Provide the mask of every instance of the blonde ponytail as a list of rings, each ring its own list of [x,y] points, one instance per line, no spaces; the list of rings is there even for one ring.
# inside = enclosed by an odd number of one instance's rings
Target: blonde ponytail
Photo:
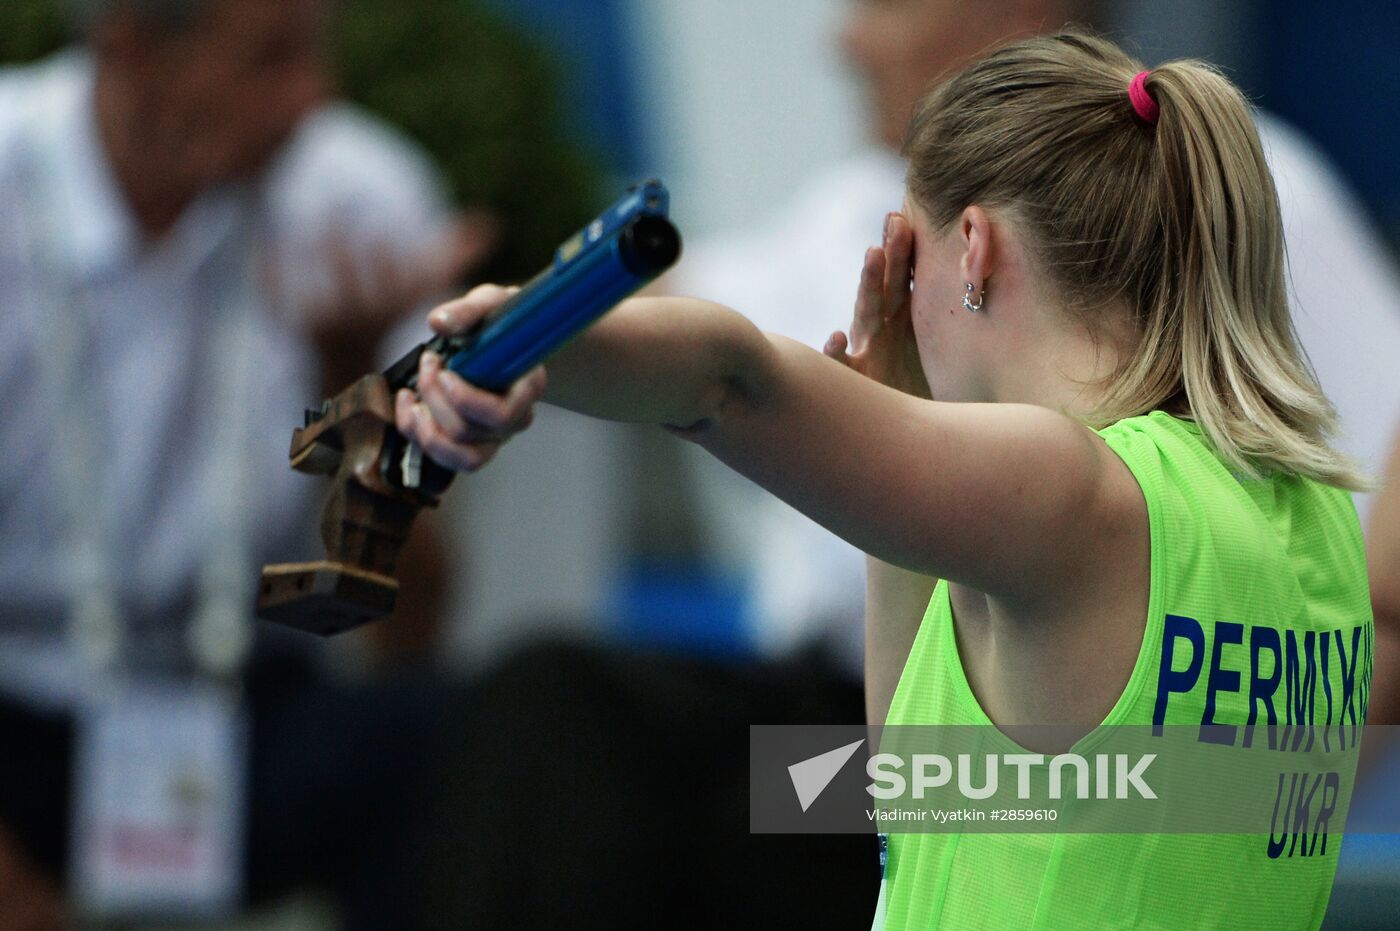
[[[1352,490],[1366,485],[1352,463],[1329,444],[1337,426],[1335,410],[1322,393],[1300,349],[1287,304],[1282,226],[1275,190],[1248,106],[1239,90],[1211,66],[1195,61],[1175,61],[1151,70],[1142,86],[1157,105],[1154,123],[1142,118],[1129,98],[1129,86],[1141,67],[1109,42],[1080,32],[1023,41],[999,50],[934,90],[917,111],[906,142],[910,192],[937,227],[951,222],[970,204],[1004,208],[1017,217],[1070,306],[1090,319],[1105,307],[1125,304],[1133,311],[1137,344],[1104,387],[1104,401],[1092,419],[1097,426],[1183,402],[1229,467],[1246,476],[1281,470]]]

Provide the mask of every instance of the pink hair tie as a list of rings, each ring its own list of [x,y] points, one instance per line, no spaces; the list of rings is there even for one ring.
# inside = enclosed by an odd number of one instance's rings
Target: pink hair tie
[[[1145,123],[1156,125],[1159,115],[1159,106],[1145,88],[1145,83],[1151,72],[1145,70],[1135,75],[1129,84],[1129,96],[1135,112]]]

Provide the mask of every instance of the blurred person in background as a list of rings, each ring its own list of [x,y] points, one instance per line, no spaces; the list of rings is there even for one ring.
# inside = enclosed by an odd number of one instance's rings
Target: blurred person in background
[[[1375,628],[1373,674],[1366,712],[1367,727],[1357,774],[1359,792],[1348,814],[1348,825],[1358,825],[1348,835],[1342,851],[1337,878],[1324,927],[1332,931],[1358,930],[1392,926],[1400,901],[1400,795],[1395,792],[1395,777],[1400,765],[1400,745],[1394,724],[1400,723],[1400,595],[1400,437],[1396,438],[1385,473],[1377,475],[1378,487],[1366,527],[1367,563]]]
[[[1386,668],[1400,670],[1400,436],[1396,437],[1385,475],[1383,487],[1372,508],[1368,538],[1368,564],[1377,632],[1377,665],[1386,662]],[[1374,688],[1368,721],[1385,724],[1400,724],[1400,693],[1394,686],[1381,690],[1378,682]]]
[[[137,895],[130,908],[159,911],[159,888],[143,903],[139,878],[113,879],[107,852],[69,849],[75,807],[100,819],[123,816],[109,786],[75,798],[117,771],[73,770],[74,755],[104,754],[114,717],[148,736],[190,724],[179,709],[114,713],[108,696],[134,684],[181,682],[174,694],[225,696],[195,727],[222,734],[203,749],[233,763],[207,787],[236,799],[246,775],[245,846],[229,877],[197,876],[216,892],[189,908],[223,907],[217,890],[233,884],[258,901],[313,881],[338,892],[348,926],[387,927],[403,909],[395,897],[396,844],[429,729],[434,691],[429,681],[399,679],[356,685],[329,682],[307,637],[252,627],[251,606],[258,565],[311,553],[317,488],[286,467],[287,434],[301,407],[377,367],[384,337],[403,315],[483,261],[495,236],[491,222],[455,219],[429,159],[401,135],[353,107],[333,102],[324,45],[329,5],[321,0],[72,0],[84,43],[32,66],[0,71],[0,442],[8,452],[0,472],[0,764],[0,928],[58,920],[65,867],[80,861]],[[441,561],[431,526],[420,520],[397,622],[376,629],[382,655],[420,654],[431,644]],[[236,728],[245,712],[252,721],[244,764]],[[158,760],[115,761],[149,776]]]

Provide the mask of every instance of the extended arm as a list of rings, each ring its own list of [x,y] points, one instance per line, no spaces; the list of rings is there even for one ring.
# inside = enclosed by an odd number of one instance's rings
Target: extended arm
[[[1121,486],[1108,487],[1103,479],[1122,465],[1090,431],[1052,411],[1021,404],[940,404],[895,391],[790,340],[762,334],[739,314],[698,300],[654,298],[626,302],[551,361],[549,398],[588,415],[673,426],[733,467],[866,552],[911,571],[950,578],[1011,599],[1040,598],[1065,581],[1063,573],[1084,558],[1087,540],[1114,540],[1104,527],[1121,519]],[[505,409],[446,372],[419,386],[430,409],[467,414],[446,437],[425,436],[401,403],[399,425],[435,455],[433,443],[471,440],[474,420],[485,431],[508,428]],[[500,302],[504,292],[478,289],[472,296],[442,307],[434,325],[449,330],[463,327]]]
[[[771,344],[749,320],[727,308],[706,301],[675,297],[645,297],[626,301],[551,360],[545,401],[603,419],[657,424],[679,429],[694,436],[772,390],[766,381],[774,375]]]

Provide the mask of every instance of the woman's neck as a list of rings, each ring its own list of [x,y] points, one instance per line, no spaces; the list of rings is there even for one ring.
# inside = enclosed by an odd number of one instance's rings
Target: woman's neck
[[[1076,419],[1088,417],[1102,406],[1111,379],[1121,364],[1123,347],[1129,346],[1130,334],[1105,325],[1093,332],[1073,311],[1057,309],[1037,316],[1043,323],[1036,332],[1020,342],[1022,352],[1008,356],[989,381],[996,401],[1032,404],[1056,410]],[[1093,314],[1101,320],[1128,320],[1128,313],[1106,308]]]

